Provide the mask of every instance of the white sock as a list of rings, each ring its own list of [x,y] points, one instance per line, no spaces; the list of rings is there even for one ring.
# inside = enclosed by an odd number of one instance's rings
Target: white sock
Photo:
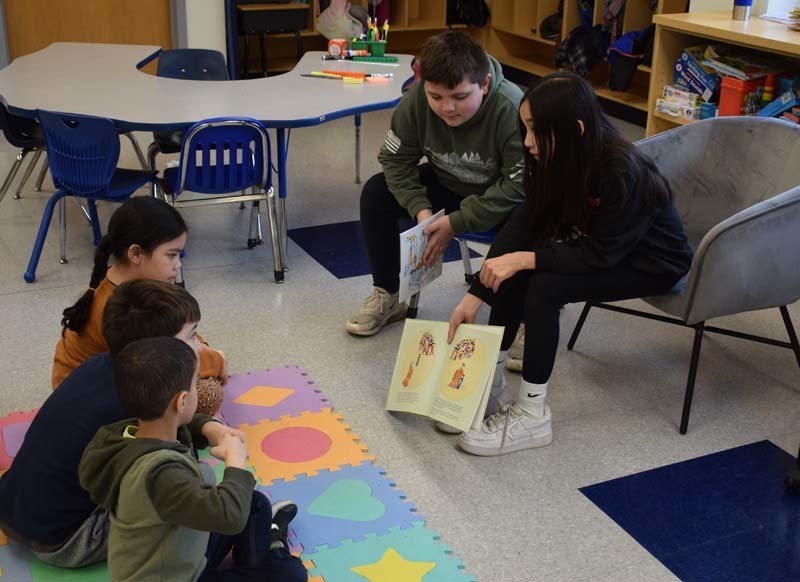
[[[526,381],[522,378],[517,405],[529,414],[536,417],[540,417],[544,416],[544,411],[548,382],[541,384],[537,384]]]

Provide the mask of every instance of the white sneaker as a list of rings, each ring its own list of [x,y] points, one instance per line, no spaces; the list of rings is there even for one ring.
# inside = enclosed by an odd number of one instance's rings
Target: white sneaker
[[[517,372],[521,372],[523,363],[525,336],[525,325],[521,324],[511,347],[510,347],[506,361],[506,369]]]
[[[508,403],[508,392],[506,386],[505,378],[503,376],[500,387],[493,389],[487,404],[484,416],[484,420],[495,414],[504,406]],[[436,421],[435,425],[438,430],[447,434],[460,434],[464,431],[440,421]]]
[[[361,309],[348,320],[345,327],[346,331],[353,335],[368,336],[376,334],[388,323],[406,318],[407,307],[405,303],[398,303],[398,293],[392,294],[379,287],[375,287],[373,291],[364,301]]]
[[[465,451],[480,456],[495,456],[525,449],[546,446],[552,442],[551,414],[549,406],[545,405],[543,417],[533,417],[522,409],[515,403],[504,407],[497,413],[486,419],[480,429],[460,434],[458,445]]]

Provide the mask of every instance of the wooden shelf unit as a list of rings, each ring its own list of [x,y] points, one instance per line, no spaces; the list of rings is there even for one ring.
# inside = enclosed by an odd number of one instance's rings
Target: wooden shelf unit
[[[654,21],[657,25],[649,93],[648,116],[646,135],[650,136],[691,122],[668,116],[655,111],[656,100],[660,97],[663,86],[674,82],[674,65],[684,48],[713,43],[725,43],[744,47],[789,58],[797,63],[797,70],[800,70],[800,32],[793,31],[784,25],[753,17],[748,21],[733,21],[729,12],[705,14],[668,14],[655,16]]]
[[[389,23],[389,51],[397,53],[415,53],[427,37],[447,28],[447,0],[392,0],[390,4]],[[294,34],[289,33],[271,34],[267,37],[268,67],[268,74],[280,73],[290,70],[296,61]],[[307,28],[300,31],[304,50],[325,50],[328,42],[317,30],[318,12],[318,0],[309,0]],[[238,10],[297,10],[297,4],[280,4],[238,5]],[[260,72],[260,62],[257,50],[252,47],[248,62],[248,72],[256,73]],[[370,0],[351,0],[351,4],[357,4],[368,10],[370,5]],[[453,24],[451,28],[467,28],[462,24]],[[240,55],[243,48],[240,41]]]
[[[491,0],[492,18],[482,38],[487,51],[502,63],[537,76],[544,76],[557,70],[554,60],[556,42],[540,37],[541,23],[549,16],[558,12],[559,0]],[[608,64],[600,63],[587,76],[598,96],[644,112],[648,111],[648,95],[651,67],[640,65],[635,73],[631,86],[627,92],[615,92],[608,89]],[[646,28],[654,16],[649,7],[649,0],[627,0],[623,9],[623,33]],[[580,15],[575,1],[565,1],[562,22],[561,38],[565,38],[569,32],[580,25]],[[685,0],[659,0],[656,14],[681,12],[685,5]],[[594,25],[602,23],[604,3],[596,0],[593,18]]]

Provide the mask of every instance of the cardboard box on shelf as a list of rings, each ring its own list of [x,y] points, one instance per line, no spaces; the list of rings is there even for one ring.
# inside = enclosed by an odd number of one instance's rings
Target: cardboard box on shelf
[[[692,91],[700,95],[705,102],[711,101],[717,94],[720,86],[720,77],[711,69],[702,64],[703,57],[706,47],[702,46],[684,48],[675,65],[674,84]]]
[[[673,85],[667,85],[663,87],[662,96],[666,99],[675,103],[692,106],[700,106],[703,101],[701,96],[698,94],[681,87]]]
[[[699,119],[700,113],[700,106],[684,105],[670,101],[666,99],[657,99],[656,104],[656,111],[669,115],[673,117],[678,117],[692,120]]]

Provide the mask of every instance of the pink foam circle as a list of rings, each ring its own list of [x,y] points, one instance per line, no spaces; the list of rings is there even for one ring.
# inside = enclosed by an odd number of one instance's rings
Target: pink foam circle
[[[311,427],[288,427],[276,431],[266,436],[261,443],[261,449],[264,454],[280,462],[296,463],[307,462],[320,458],[329,451],[332,445],[332,441],[326,433]]]

